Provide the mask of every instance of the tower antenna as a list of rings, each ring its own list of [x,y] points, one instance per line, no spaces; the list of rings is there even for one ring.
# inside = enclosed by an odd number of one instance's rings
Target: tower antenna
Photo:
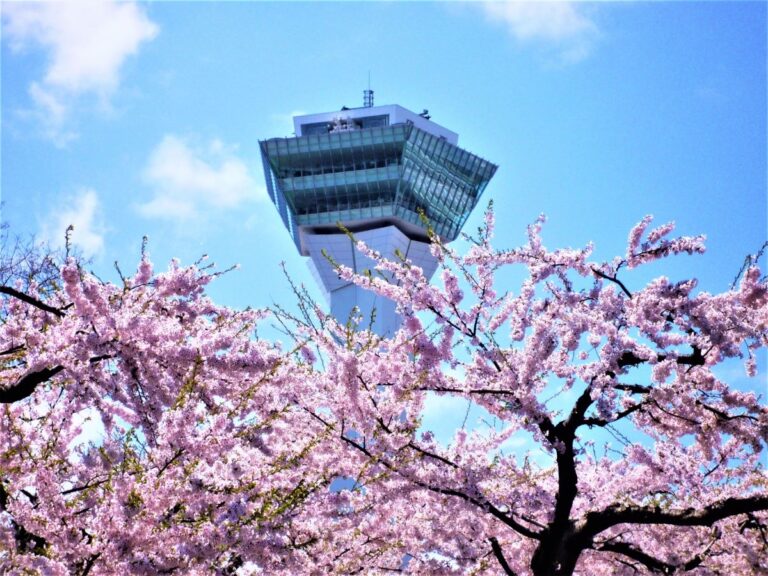
[[[373,107],[374,99],[374,93],[370,86],[370,69],[368,72],[368,86],[367,90],[364,90],[364,107]]]

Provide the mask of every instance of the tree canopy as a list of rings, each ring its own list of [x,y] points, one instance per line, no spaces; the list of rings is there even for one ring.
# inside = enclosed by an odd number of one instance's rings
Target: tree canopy
[[[396,301],[405,319],[401,330],[388,339],[334,320],[296,288],[301,314],[272,310],[235,310],[213,303],[204,290],[219,274],[201,263],[185,268],[175,261],[161,274],[144,255],[135,274],[115,284],[97,279],[70,258],[42,290],[33,280],[6,281],[0,290],[0,564],[4,572],[43,574],[349,574],[354,573],[591,575],[612,574],[759,574],[768,571],[768,480],[765,467],[768,414],[763,398],[726,377],[738,358],[750,377],[756,377],[756,355],[768,348],[768,284],[756,265],[747,266],[737,286],[718,295],[699,290],[695,281],[659,278],[637,286],[635,269],[678,254],[704,251],[702,237],[673,238],[671,223],[651,230],[648,217],[630,232],[627,254],[608,262],[591,261],[591,247],[548,251],[541,239],[542,219],[529,227],[527,244],[511,251],[492,247],[493,215],[490,210],[472,248],[461,257],[435,238],[432,249],[443,265],[441,285],[433,285],[408,260],[387,261],[361,244],[357,247],[378,262],[377,269],[363,276],[339,267],[341,276]],[[483,415],[483,423],[466,422],[447,439],[422,426],[425,406],[442,396],[459,397]],[[277,322],[293,336],[287,346],[258,338],[258,325]],[[524,278],[518,287],[503,285],[511,266]]]

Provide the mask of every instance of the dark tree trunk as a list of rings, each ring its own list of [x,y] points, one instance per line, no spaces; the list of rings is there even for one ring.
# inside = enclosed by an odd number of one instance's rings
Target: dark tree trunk
[[[530,566],[534,576],[572,576],[582,551],[590,545],[574,529],[573,523],[569,522],[568,528],[556,535],[548,529],[543,536],[533,555]]]

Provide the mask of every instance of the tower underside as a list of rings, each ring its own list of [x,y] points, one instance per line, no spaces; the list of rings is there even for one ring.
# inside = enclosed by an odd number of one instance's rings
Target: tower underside
[[[331,314],[342,324],[352,317],[353,311],[360,316],[358,327],[372,330],[381,335],[392,335],[402,322],[394,302],[339,278],[334,264],[346,266],[361,274],[374,270],[375,262],[356,249],[355,241],[363,241],[368,247],[389,259],[405,258],[422,269],[427,278],[431,277],[438,265],[437,259],[431,254],[429,242],[414,240],[403,234],[397,226],[390,225],[354,233],[354,242],[346,233],[326,234],[305,234],[304,239],[310,258],[310,267],[330,306]],[[332,263],[325,254],[331,257]]]

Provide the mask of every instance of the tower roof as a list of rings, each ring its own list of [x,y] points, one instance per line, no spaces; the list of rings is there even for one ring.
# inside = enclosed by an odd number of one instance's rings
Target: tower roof
[[[458,144],[458,134],[431,120],[427,109],[418,114],[398,105],[382,105],[378,106],[350,108],[345,107],[338,111],[300,115],[293,118],[295,136],[303,136],[312,133],[330,132],[342,123],[352,129],[361,129],[376,126],[402,124],[410,123],[422,130],[435,136],[445,138],[450,144]]]

